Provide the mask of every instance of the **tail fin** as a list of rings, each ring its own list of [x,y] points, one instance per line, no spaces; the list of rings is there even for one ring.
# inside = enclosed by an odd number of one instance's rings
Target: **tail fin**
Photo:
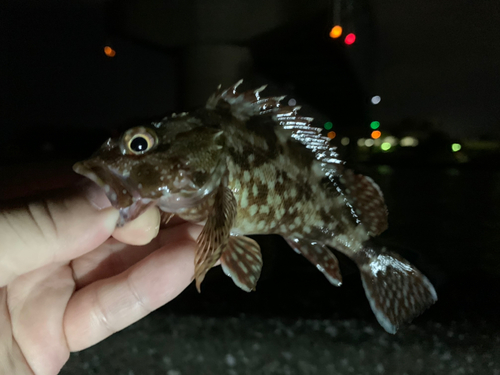
[[[371,307],[378,321],[387,332],[395,334],[401,323],[407,322],[419,315],[430,306],[437,301],[437,295],[433,286],[423,274],[405,259],[396,254],[385,251],[377,252],[371,248],[367,248],[362,252],[358,253],[353,259],[359,267],[365,292]]]

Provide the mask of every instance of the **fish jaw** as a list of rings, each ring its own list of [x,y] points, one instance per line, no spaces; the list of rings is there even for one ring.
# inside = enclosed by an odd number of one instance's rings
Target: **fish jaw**
[[[188,173],[178,183],[176,187],[179,191],[171,191],[165,186],[161,193],[157,198],[145,197],[141,189],[141,185],[135,183],[110,167],[105,164],[91,159],[86,161],[76,163],[73,167],[74,171],[90,179],[103,189],[113,207],[119,210],[120,216],[117,226],[122,226],[126,223],[136,218],[151,206],[157,205],[161,211],[172,213],[179,213],[186,209],[193,208],[197,206],[206,199],[211,196],[221,182],[221,180],[226,172],[226,167],[225,163],[220,162],[208,180],[202,187],[195,187]]]
[[[133,220],[139,216],[148,208],[156,204],[156,200],[141,197],[138,187],[135,187],[122,176],[115,172],[110,168],[96,164],[92,164],[85,161],[76,163],[72,169],[77,173],[91,180],[103,189],[112,206],[119,210],[120,216],[116,226],[121,227],[126,223]]]

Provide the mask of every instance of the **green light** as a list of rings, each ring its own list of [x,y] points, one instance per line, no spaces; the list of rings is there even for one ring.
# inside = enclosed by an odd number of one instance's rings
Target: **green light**
[[[389,142],[385,142],[381,144],[381,148],[383,151],[387,151],[392,147],[390,143]]]
[[[451,147],[453,152],[457,152],[461,150],[462,146],[458,143],[453,143]]]
[[[378,129],[380,126],[380,122],[378,121],[373,121],[370,123],[370,127],[374,130]]]
[[[332,122],[327,122],[324,124],[324,128],[327,130],[328,130],[332,129],[333,125]]]

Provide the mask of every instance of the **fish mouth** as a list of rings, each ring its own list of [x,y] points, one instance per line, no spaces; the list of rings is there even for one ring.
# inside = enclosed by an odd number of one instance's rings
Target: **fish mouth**
[[[84,161],[76,163],[72,169],[77,173],[91,180],[103,189],[112,206],[120,211],[120,217],[117,226],[120,227],[139,216],[149,207],[155,204],[154,200],[147,198],[142,198],[138,187],[133,185],[122,176],[106,166],[96,165]]]

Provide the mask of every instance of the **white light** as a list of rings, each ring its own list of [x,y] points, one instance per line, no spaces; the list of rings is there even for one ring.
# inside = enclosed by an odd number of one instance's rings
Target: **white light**
[[[402,147],[414,147],[418,145],[418,141],[416,138],[409,136],[402,138],[400,143]]]
[[[368,147],[372,147],[374,144],[374,140],[370,138],[371,139],[366,139],[365,142],[365,146]]]
[[[292,98],[288,101],[288,105],[291,106],[295,106],[297,103],[295,99],[293,98]]]
[[[363,147],[365,144],[365,138],[360,138],[359,140],[358,138],[357,144],[359,147]]]
[[[374,105],[376,105],[380,103],[381,99],[381,97],[377,95],[375,97],[374,95],[371,99],[371,103]]]
[[[343,137],[341,140],[341,144],[345,146],[346,146],[350,143],[350,139],[347,137]]]
[[[398,139],[396,137],[392,136],[388,136],[384,138],[383,142],[387,142],[388,143],[392,146],[394,146],[398,144]]]
[[[374,146],[375,146],[379,147],[382,143],[382,139],[380,138],[376,139],[374,141]]]

